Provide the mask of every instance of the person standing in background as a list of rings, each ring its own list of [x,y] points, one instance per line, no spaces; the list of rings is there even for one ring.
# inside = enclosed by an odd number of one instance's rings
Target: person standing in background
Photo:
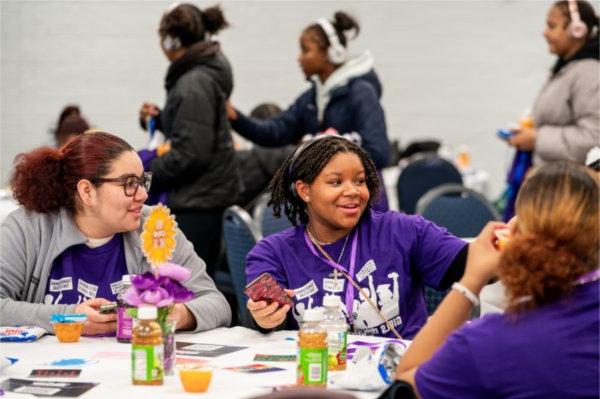
[[[345,136],[358,144],[370,155],[378,171],[388,165],[390,149],[384,112],[379,100],[382,92],[381,84],[373,68],[373,56],[367,51],[353,58],[347,54],[347,37],[345,32],[353,30],[356,37],[360,28],[354,18],[344,12],[339,11],[335,13],[333,22],[323,18],[305,28],[300,37],[300,51],[298,61],[307,80],[311,81],[312,87],[300,95],[290,107],[279,115],[267,121],[262,121],[245,116],[228,103],[228,115],[236,132],[248,139],[262,146],[278,146],[298,142],[307,134],[313,135],[332,132]],[[379,203],[374,204],[374,210],[387,211],[388,207],[385,190],[381,190]]]
[[[234,148],[224,104],[232,91],[233,83],[232,71],[229,63],[221,51],[219,43],[211,39],[212,35],[228,26],[221,9],[216,6],[202,10],[191,4],[175,4],[162,15],[159,31],[161,47],[170,64],[165,80],[167,95],[166,104],[162,110],[155,104],[147,102],[142,105],[139,114],[144,129],[149,118],[154,118],[155,127],[163,132],[170,145],[170,150],[161,156],[147,157],[144,161],[145,170],[153,172],[153,186],[158,191],[168,191],[167,204],[176,216],[178,225],[192,243],[197,254],[206,262],[209,275],[213,276],[220,259],[221,249],[222,217],[224,209],[233,203],[237,195],[238,182],[236,172]]]
[[[543,87],[535,102],[532,112],[534,127],[521,126],[509,140],[509,144],[520,150],[534,152],[533,164],[538,167],[551,162],[566,160],[584,164],[588,152],[600,142],[600,63],[598,26],[599,19],[592,6],[585,0],[562,0],[554,3],[547,15],[547,24],[544,34],[550,53],[557,55],[558,59],[552,69],[550,78]]]
[[[80,108],[76,105],[68,105],[62,110],[57,123],[56,128],[52,130],[56,143],[56,147],[61,147],[75,137],[90,129],[90,125],[88,123],[81,115]]]

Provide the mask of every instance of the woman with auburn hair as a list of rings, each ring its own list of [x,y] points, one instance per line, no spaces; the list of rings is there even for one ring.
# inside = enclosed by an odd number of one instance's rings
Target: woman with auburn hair
[[[597,397],[599,390],[600,341],[599,226],[599,179],[596,173],[582,166],[563,163],[547,165],[527,179],[518,196],[516,207],[518,217],[512,228],[512,236],[503,251],[494,247],[494,231],[499,225],[491,222],[469,249],[476,262],[468,263],[463,278],[448,295],[415,339],[399,366],[397,375],[400,380],[389,391],[409,383],[420,398],[481,398],[485,397],[570,398]],[[490,314],[463,327],[482,287],[496,274],[505,285],[509,304],[506,314]]]
[[[122,276],[126,274],[140,274],[151,269],[142,255],[139,234],[149,209],[144,206],[152,175],[144,172],[140,158],[130,145],[123,140],[109,133],[98,132],[78,135],[60,149],[44,147],[17,156],[11,182],[15,198],[23,206],[7,216],[0,228],[0,317],[3,326],[37,325],[51,332],[50,315],[56,313],[85,313],[88,317],[82,333],[89,335],[112,333],[116,329],[115,314],[100,314],[98,310],[100,306],[116,299]],[[178,328],[199,331],[229,325],[231,315],[229,306],[206,272],[206,265],[194,252],[192,245],[178,229],[176,237],[177,244],[172,261],[190,269],[192,277],[184,283],[195,294],[193,299],[184,304],[176,304],[173,312],[178,321]]]

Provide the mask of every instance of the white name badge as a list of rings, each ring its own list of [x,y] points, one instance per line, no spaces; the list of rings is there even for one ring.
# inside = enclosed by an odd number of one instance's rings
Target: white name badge
[[[375,262],[372,259],[365,263],[365,264],[356,275],[356,279],[360,282],[370,275],[372,273],[377,270]]]
[[[337,279],[325,278],[323,280],[323,290],[326,291],[333,293],[337,293],[345,291],[344,290],[344,286],[345,280],[341,279]]]
[[[115,295],[117,295],[122,288],[123,286],[121,279],[110,284],[112,294]]]
[[[68,290],[72,290],[73,288],[72,278],[70,277],[65,277],[57,280],[51,279],[50,280],[49,291],[52,292],[58,292]]]
[[[88,283],[81,279],[78,280],[78,285],[77,289],[79,293],[88,298],[95,298],[97,293],[98,287],[99,286]]]
[[[318,288],[316,284],[312,279],[310,282],[301,287],[294,289],[295,298],[298,300],[301,300],[314,294],[318,292]]]

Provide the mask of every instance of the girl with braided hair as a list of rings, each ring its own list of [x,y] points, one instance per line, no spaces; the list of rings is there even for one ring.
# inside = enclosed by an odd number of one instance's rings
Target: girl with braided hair
[[[423,284],[444,290],[463,275],[469,246],[445,230],[419,216],[411,216],[392,211],[381,213],[369,209],[378,197],[380,183],[375,166],[365,151],[343,137],[326,135],[306,143],[287,159],[275,175],[270,186],[272,193],[271,203],[276,217],[284,213],[295,226],[277,234],[266,237],[253,248],[247,258],[246,279],[250,281],[267,271],[295,298],[295,307],[291,313],[289,306],[249,300],[247,306],[260,331],[278,328],[297,329],[304,309],[321,305],[324,297],[334,295],[339,297],[344,305],[343,309],[354,332],[358,334],[412,338],[425,322],[427,314],[423,292]]]
[[[516,206],[517,216],[516,223],[511,224],[512,236],[500,252],[492,244],[495,222],[486,226],[476,241],[470,244],[472,253],[479,261],[467,265],[461,284],[467,290],[450,292],[415,339],[399,365],[397,377],[413,386],[421,398],[598,398],[600,367],[600,332],[599,207],[599,179],[597,173],[583,166],[570,163],[555,163],[541,168],[526,180],[518,195]],[[468,293],[475,297],[486,282],[496,274],[504,284],[508,299],[508,308],[506,314],[489,314],[474,322],[464,325],[473,306]]]

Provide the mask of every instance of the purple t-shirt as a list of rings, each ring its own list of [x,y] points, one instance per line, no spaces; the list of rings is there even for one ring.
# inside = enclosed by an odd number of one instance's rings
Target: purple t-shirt
[[[451,235],[444,229],[418,216],[409,216],[392,211],[385,213],[371,212],[363,217],[350,234],[348,241],[344,238],[324,247],[325,251],[349,272],[350,268],[354,234],[356,241],[354,280],[403,337],[412,338],[426,321],[427,314],[423,292],[423,285],[438,287],[448,267],[466,243],[462,240]],[[283,287],[295,290],[295,305],[288,314],[287,327],[297,329],[305,309],[321,306],[324,295],[338,295],[344,305],[344,313],[352,312],[354,322],[353,329],[355,334],[386,336],[393,337],[393,333],[373,307],[349,282],[320,256],[312,252],[305,237],[305,225],[291,228],[263,239],[248,253],[246,270],[247,282],[251,281],[264,272],[270,272]],[[346,305],[347,289],[353,290],[354,298],[350,306]]]
[[[68,248],[54,260],[48,281],[44,303],[49,304],[78,304],[93,298],[104,298],[110,301],[115,301],[118,293],[122,286],[121,279],[124,274],[128,274],[125,257],[122,234],[116,234],[110,241],[96,248],[90,248],[84,244],[76,245]]]
[[[535,310],[528,311],[516,320],[508,315],[488,315],[463,327],[450,335],[445,344],[433,355],[432,359],[418,368],[415,379],[420,398],[598,398],[600,393],[599,377],[600,373],[600,333],[600,284],[596,281],[575,288],[574,294],[558,302]]]

